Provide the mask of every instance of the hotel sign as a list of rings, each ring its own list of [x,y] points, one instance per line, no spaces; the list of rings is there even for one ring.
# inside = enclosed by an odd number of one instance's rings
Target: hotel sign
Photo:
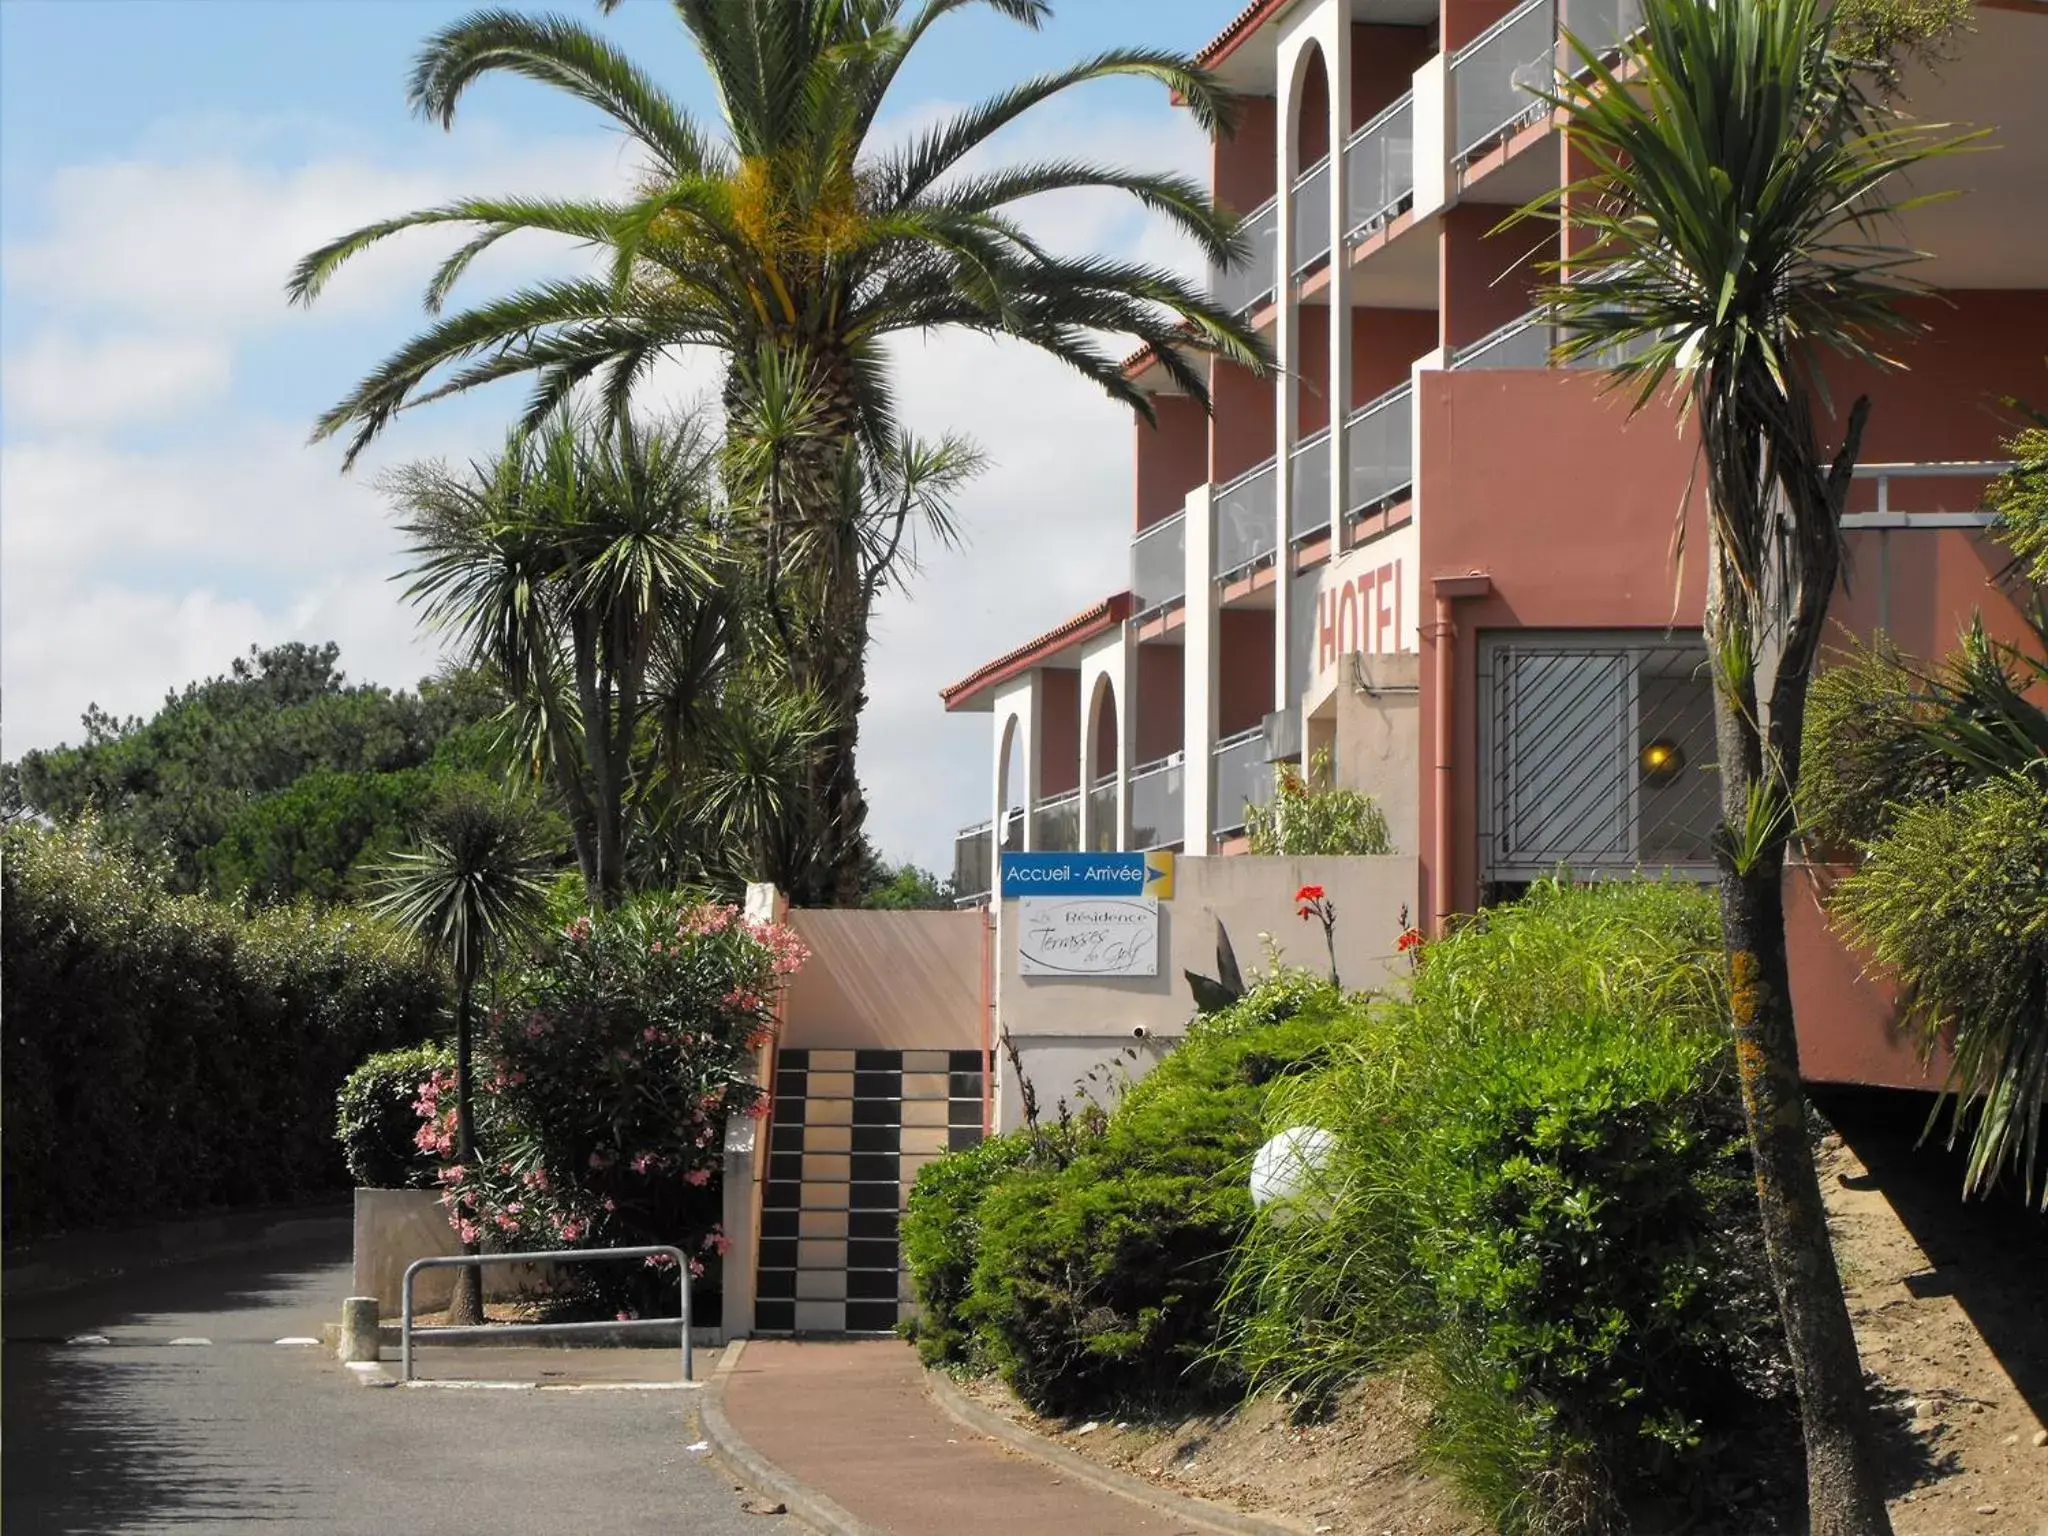
[[[1150,897],[1075,898],[1065,897],[1028,897],[1018,903],[1019,975],[1023,977],[1151,977],[1158,975],[1159,901]]]
[[[1173,893],[1174,855],[1169,851],[1121,853],[1002,853],[1000,869],[1000,893],[1003,899],[1034,897],[1146,897],[1171,900]]]
[[[1333,563],[1295,579],[1289,639],[1293,654],[1293,674],[1307,687],[1318,687],[1347,655],[1410,652],[1418,650],[1419,566],[1419,535],[1412,521],[1346,553]]]

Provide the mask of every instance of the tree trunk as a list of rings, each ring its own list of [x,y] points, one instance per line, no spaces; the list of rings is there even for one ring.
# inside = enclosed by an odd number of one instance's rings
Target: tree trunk
[[[475,1161],[472,1108],[472,1023],[473,979],[466,974],[458,979],[457,1016],[457,1161],[473,1174]],[[472,1265],[457,1269],[447,1320],[452,1325],[471,1326],[483,1321],[480,1270]],[[463,1242],[462,1253],[473,1256],[478,1250],[474,1242]]]
[[[1889,1536],[1891,1528],[1868,1447],[1866,1402],[1860,1362],[1827,1227],[1811,1145],[1790,992],[1782,887],[1788,820],[1745,849],[1739,831],[1750,818],[1751,789],[1766,771],[1753,677],[1717,680],[1715,710],[1724,824],[1718,838],[1719,898],[1728,968],[1735,1062],[1750,1136],[1763,1233],[1801,1408],[1811,1536]],[[1779,678],[1772,694],[1796,723],[1804,702],[1805,679]],[[1739,622],[1711,599],[1710,642],[1715,622]],[[1789,798],[1790,786],[1772,791]]]

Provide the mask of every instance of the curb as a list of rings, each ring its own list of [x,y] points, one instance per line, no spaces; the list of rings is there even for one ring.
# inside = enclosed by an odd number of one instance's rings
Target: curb
[[[866,1523],[824,1495],[764,1459],[741,1438],[721,1410],[725,1383],[740,1361],[746,1341],[738,1338],[725,1347],[715,1373],[695,1401],[701,1426],[719,1461],[735,1476],[755,1490],[781,1501],[788,1514],[828,1536],[887,1536],[880,1528]]]
[[[944,1414],[966,1428],[1034,1458],[1089,1486],[1162,1511],[1200,1530],[1231,1536],[1304,1536],[1310,1527],[1278,1519],[1246,1514],[1209,1501],[1172,1492],[1138,1476],[1096,1462],[969,1400],[940,1372],[928,1370],[923,1374],[927,1393]]]

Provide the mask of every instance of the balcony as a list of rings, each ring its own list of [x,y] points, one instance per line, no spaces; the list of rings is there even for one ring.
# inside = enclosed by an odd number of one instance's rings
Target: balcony
[[[1137,534],[1133,539],[1131,587],[1140,615],[1155,613],[1183,601],[1185,594],[1185,513],[1177,513]]]
[[[1117,778],[1113,773],[1096,781],[1087,792],[1091,827],[1088,852],[1108,852],[1117,850]]]
[[[1040,801],[1032,812],[1032,844],[1035,851],[1058,852],[1079,851],[1080,790],[1075,790]]]
[[[1214,831],[1220,836],[1241,831],[1247,823],[1247,805],[1265,805],[1272,797],[1274,784],[1273,766],[1268,757],[1264,727],[1257,727],[1219,742],[1214,751],[1215,813]]]
[[[957,835],[953,879],[955,902],[961,906],[977,905],[987,900],[993,891],[994,875],[992,840],[993,822],[986,821],[964,829]],[[1007,819],[1003,844],[1004,851],[1020,851],[1023,843],[1023,813],[1020,807],[1011,811]]]
[[[1331,174],[1330,159],[1326,156],[1300,175],[1294,185],[1292,195],[1293,274],[1298,277],[1326,258],[1330,254]]]
[[[1297,444],[1292,452],[1289,527],[1291,540],[1297,544],[1328,530],[1330,513],[1330,432],[1326,428]]]
[[[1345,427],[1346,489],[1346,513],[1355,517],[1395,501],[1413,486],[1412,443],[1412,386],[1404,383],[1352,413]]]
[[[1604,58],[1617,52],[1644,24],[1642,0],[1565,0],[1561,27],[1572,34],[1580,44],[1596,57]],[[1577,76],[1588,72],[1568,48],[1564,54],[1568,69]]]
[[[1240,233],[1250,247],[1247,261],[1227,268],[1212,266],[1210,282],[1212,298],[1219,309],[1238,315],[1271,298],[1276,290],[1278,200],[1270,200],[1246,216],[1240,224]]]
[[[1450,366],[1454,369],[1546,368],[1558,329],[1539,311],[1531,311],[1475,342],[1451,352]]]
[[[1455,106],[1454,128],[1455,162],[1462,165],[1518,127],[1540,116],[1546,108],[1531,90],[1549,90],[1555,81],[1557,28],[1555,0],[1528,0],[1453,56],[1448,67]]]
[[[1176,846],[1183,840],[1184,772],[1180,754],[1135,769],[1130,782],[1131,846],[1139,850]]]
[[[1346,145],[1346,239],[1355,244],[1388,222],[1411,203],[1414,189],[1413,130],[1413,97],[1408,92],[1351,136]]]
[[[1214,556],[1215,574],[1219,580],[1238,575],[1260,564],[1272,555],[1276,544],[1275,460],[1269,459],[1218,488],[1214,495],[1216,542]]]

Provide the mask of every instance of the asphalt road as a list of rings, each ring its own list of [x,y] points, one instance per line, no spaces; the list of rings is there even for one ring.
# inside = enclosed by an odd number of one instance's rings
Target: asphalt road
[[[291,1251],[177,1266],[5,1307],[4,1402],[0,1402],[0,1519],[10,1536],[148,1532],[446,1533],[450,1536],[574,1536],[578,1533],[672,1533],[676,1536],[790,1536],[803,1528],[783,1518],[745,1513],[731,1479],[705,1455],[685,1449],[698,1438],[688,1392],[519,1392],[359,1387],[323,1348],[279,1345],[279,1338],[318,1335],[350,1288],[346,1231]],[[92,1333],[109,1343],[68,1342]]]

